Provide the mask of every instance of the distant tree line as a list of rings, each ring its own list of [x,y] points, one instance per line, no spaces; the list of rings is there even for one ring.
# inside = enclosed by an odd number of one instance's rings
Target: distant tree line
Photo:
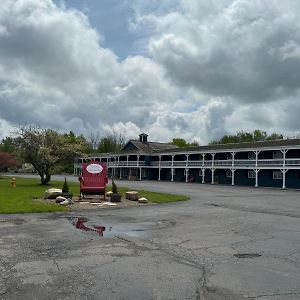
[[[285,137],[281,134],[277,133],[273,133],[269,135],[264,131],[260,130],[254,130],[253,132],[249,132],[239,131],[234,135],[224,135],[222,138],[214,140],[209,143],[210,145],[217,144],[240,143],[245,142],[265,141],[270,140],[279,140],[284,138]]]

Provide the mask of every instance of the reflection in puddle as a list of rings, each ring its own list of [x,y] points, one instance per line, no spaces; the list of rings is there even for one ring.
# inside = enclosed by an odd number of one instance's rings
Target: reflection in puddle
[[[106,227],[104,226],[97,226],[89,227],[84,224],[85,223],[88,221],[86,218],[80,217],[74,217],[76,218],[71,218],[69,219],[74,226],[78,229],[85,231],[91,231],[96,232],[101,236],[103,237],[103,233],[106,229]],[[109,227],[108,231],[111,231],[112,227]]]
[[[125,235],[134,238],[141,238],[148,237],[153,234],[153,232],[167,228],[176,224],[177,223],[173,221],[163,220],[156,222],[149,222],[129,223],[106,224],[106,226],[100,226],[96,223],[95,225],[91,220],[85,217],[80,216],[76,217],[69,217],[67,218],[75,228],[88,232],[93,232],[97,233],[101,237],[119,237]]]

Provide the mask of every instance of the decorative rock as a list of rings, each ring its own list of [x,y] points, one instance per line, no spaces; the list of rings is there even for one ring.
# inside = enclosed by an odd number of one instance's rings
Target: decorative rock
[[[145,198],[143,197],[138,199],[138,203],[148,203],[148,200]]]
[[[59,203],[60,205],[65,206],[69,205],[70,203],[67,198],[66,200]]]
[[[58,196],[58,198],[57,196],[55,202],[58,203],[60,203],[67,200],[68,199],[62,196]]]
[[[133,201],[138,201],[139,197],[138,192],[134,191],[130,191],[126,192],[126,199]]]
[[[44,194],[44,199],[56,199],[57,195],[58,197],[62,192],[62,190],[60,189],[55,188],[51,188],[51,189],[46,190]]]
[[[110,195],[114,193],[112,191],[108,191],[106,194],[107,198],[108,197],[112,196]]]

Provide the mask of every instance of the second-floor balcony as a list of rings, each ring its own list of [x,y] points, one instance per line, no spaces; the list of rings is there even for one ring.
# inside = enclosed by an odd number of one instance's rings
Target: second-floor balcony
[[[240,168],[267,168],[276,167],[274,168],[283,167],[300,167],[300,158],[289,158],[285,160],[281,159],[258,159],[257,161],[254,159],[242,159],[230,160],[232,159],[224,160],[199,160],[177,161],[152,161],[150,167],[171,168],[184,168],[188,167],[195,168],[207,167],[224,168],[229,168],[233,167]],[[142,167],[146,166],[144,161],[112,161],[107,164],[108,167]],[[81,168],[81,163],[75,163],[73,167]]]

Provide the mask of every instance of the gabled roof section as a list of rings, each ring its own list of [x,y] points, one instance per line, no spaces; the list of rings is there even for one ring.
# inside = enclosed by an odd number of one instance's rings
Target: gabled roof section
[[[138,140],[129,140],[125,146],[121,149],[121,152],[134,152],[153,153],[151,152],[167,149],[175,149],[179,148],[178,146],[167,143],[163,143],[149,142],[144,143]]]

